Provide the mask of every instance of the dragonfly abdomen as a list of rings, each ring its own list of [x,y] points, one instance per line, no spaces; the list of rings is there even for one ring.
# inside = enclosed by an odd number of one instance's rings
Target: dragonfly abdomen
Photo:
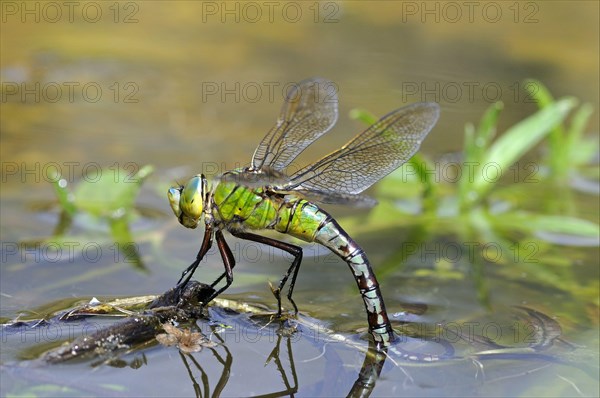
[[[323,211],[316,205],[306,200],[295,197],[286,197],[279,207],[277,219],[273,226],[276,231],[289,235],[308,242],[313,242],[317,233],[319,228],[325,223],[329,215]]]
[[[383,298],[379,286],[378,282],[367,257],[363,249],[355,242],[331,216],[327,215],[325,222],[319,227],[314,240],[328,248],[346,262],[353,273],[364,303],[368,316],[368,320],[369,328],[377,343],[386,346],[394,339],[393,331],[387,315]]]

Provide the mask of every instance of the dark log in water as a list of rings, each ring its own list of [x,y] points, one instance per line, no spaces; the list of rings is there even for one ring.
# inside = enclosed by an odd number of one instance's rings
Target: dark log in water
[[[89,335],[80,337],[46,353],[39,359],[46,363],[60,363],[76,359],[85,360],[101,356],[107,356],[114,352],[132,347],[147,342],[163,331],[162,323],[171,322],[186,323],[201,316],[204,302],[214,291],[210,286],[194,281],[190,281],[183,290],[176,287],[163,294],[148,305],[148,309]],[[81,312],[77,316],[81,316]]]

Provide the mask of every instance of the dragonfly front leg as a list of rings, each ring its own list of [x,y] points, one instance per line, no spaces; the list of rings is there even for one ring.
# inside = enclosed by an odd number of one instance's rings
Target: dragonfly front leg
[[[226,285],[211,295],[207,301],[207,303],[218,296],[224,291],[232,284],[233,280],[233,269],[235,265],[235,259],[227,243],[224,238],[223,234],[221,230],[217,230],[215,234],[218,248],[222,258],[225,270],[225,272],[211,284],[211,287],[215,287],[219,281],[226,277]]]
[[[213,229],[211,225],[206,225],[205,232],[202,244],[195,261],[187,268],[183,272],[177,284],[177,288],[183,289],[187,284],[192,277],[199,264],[202,260],[211,247],[212,245]]]
[[[294,256],[294,260],[284,276],[280,281],[277,289],[273,289],[273,293],[277,299],[278,305],[278,309],[277,316],[280,317],[282,312],[281,297],[281,292],[291,274],[292,277],[288,291],[287,297],[293,306],[296,315],[299,312],[296,304],[292,298],[292,294],[302,259],[303,255],[302,249],[300,247],[270,238],[246,232],[235,231],[231,234],[239,238],[256,242],[271,246],[285,251]]]

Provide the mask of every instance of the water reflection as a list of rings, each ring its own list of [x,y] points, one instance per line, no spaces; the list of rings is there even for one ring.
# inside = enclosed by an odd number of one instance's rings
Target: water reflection
[[[226,345],[222,345],[223,349],[225,352],[224,358],[215,348],[210,348],[216,360],[223,365],[223,370],[214,388],[214,390],[211,395],[210,382],[208,376],[200,364],[192,354],[179,353],[182,360],[188,373],[188,375],[192,383],[195,394],[197,397],[220,396],[228,381],[231,373],[231,367],[233,362],[233,358],[229,350]],[[202,389],[197,381],[193,371],[192,366],[200,372],[200,376],[202,383]],[[217,334],[216,337],[222,344],[224,342]]]
[[[21,358],[37,359],[12,365],[17,369],[23,367],[36,370],[22,376],[36,383],[47,383],[49,369],[61,364],[89,362],[92,367],[107,365],[114,368],[147,369],[138,373],[144,377],[158,370],[166,378],[165,391],[177,388],[187,391],[193,390],[197,397],[219,396],[225,392],[265,397],[291,396],[300,392],[311,395],[327,395],[328,388],[335,388],[337,396],[342,391],[350,397],[367,397],[376,391],[381,373],[385,374],[383,395],[398,387],[409,393],[429,388],[461,391],[473,383],[485,386],[507,380],[519,380],[534,372],[550,371],[553,366],[580,370],[593,379],[598,370],[580,359],[590,355],[585,349],[567,341],[558,322],[542,312],[529,307],[513,307],[502,327],[515,327],[514,319],[521,321],[518,341],[502,342],[489,336],[485,328],[456,329],[449,324],[440,326],[441,331],[412,322],[402,323],[397,341],[388,350],[377,350],[374,345],[327,329],[318,321],[302,315],[293,320],[274,322],[263,310],[244,303],[221,299],[210,309],[208,318],[202,317],[192,326],[212,339],[200,353],[179,351],[180,366],[169,365],[172,347],[151,350],[157,333],[162,332],[160,318],[169,319],[178,316],[175,307],[167,305],[175,290],[153,301],[153,309],[133,314],[124,307],[140,305],[139,301],[118,301],[120,307],[111,302],[81,306],[64,311],[49,319],[20,320],[3,325],[2,338],[12,344],[22,335],[37,329],[66,327],[85,329],[90,323],[73,324],[75,320],[98,319],[99,314],[109,315],[107,309],[129,315],[120,321],[100,328],[97,332],[56,347],[56,342],[33,345],[20,354]],[[298,374],[307,375],[315,366],[326,368],[324,380],[313,385],[314,379],[300,381]],[[249,371],[258,370],[260,379],[248,378],[245,392],[238,391],[240,370]],[[192,283],[189,294],[206,295],[212,292],[206,285]],[[64,381],[57,377],[51,384],[73,387],[68,376]],[[238,336],[238,330],[244,330],[248,339],[240,341],[229,337]],[[256,360],[267,354],[263,369],[256,368]],[[307,350],[311,345],[321,354],[311,357]],[[569,372],[560,373],[578,389],[579,385],[568,377]],[[254,337],[275,337],[274,341],[261,341]],[[360,358],[363,362],[360,367],[348,367]],[[471,320],[470,324],[485,324],[484,320]],[[105,394],[104,387],[98,387],[96,395]],[[396,385],[390,391],[389,384],[392,379]],[[270,392],[255,393],[256,388]],[[348,352],[354,355],[354,359],[347,359]],[[423,314],[428,311],[416,306]],[[454,378],[463,372],[462,378]]]

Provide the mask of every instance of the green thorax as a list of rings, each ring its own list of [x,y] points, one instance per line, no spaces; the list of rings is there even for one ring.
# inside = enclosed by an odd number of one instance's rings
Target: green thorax
[[[263,187],[247,187],[232,181],[220,181],[214,188],[212,195],[213,201],[213,215],[216,220],[221,222],[229,229],[249,229],[253,230],[272,229],[309,242],[313,241],[319,226],[326,221],[327,215],[314,204],[294,195],[285,195],[274,193]]]

